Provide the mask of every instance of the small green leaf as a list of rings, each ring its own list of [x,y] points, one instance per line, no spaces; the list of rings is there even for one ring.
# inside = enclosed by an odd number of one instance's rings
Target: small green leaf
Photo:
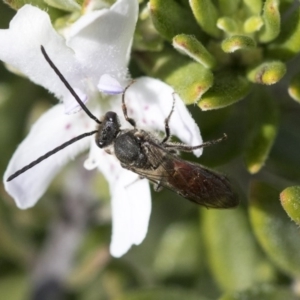
[[[240,5],[241,1],[242,0],[233,0],[227,1],[229,0],[218,0],[218,6],[222,15],[231,15],[235,13],[238,9]]]
[[[280,195],[280,200],[282,205],[286,212],[293,221],[299,225],[300,225],[300,186],[292,186],[294,187],[289,187],[282,191]]]
[[[187,55],[207,68],[213,68],[216,64],[216,62],[214,58],[207,50],[202,44],[201,42],[197,40],[194,36],[182,34],[178,35],[173,38],[173,44],[174,48]]]
[[[44,0],[44,2],[48,4],[50,6],[63,10],[72,12],[73,11],[77,11],[81,9],[81,6],[76,2],[78,1],[72,0],[63,0],[65,1],[57,0]]]
[[[279,4],[279,0],[266,0],[265,4],[264,5],[263,13],[262,17],[264,22],[264,25],[259,35],[259,38],[260,42],[265,43],[269,42],[273,40],[279,35],[280,31],[280,19]]]
[[[213,87],[206,92],[202,97],[198,104],[202,110],[208,110],[222,108],[232,104],[242,99],[249,93],[251,85],[247,79],[242,76],[229,71],[225,72],[221,72],[216,74],[215,81]]]
[[[219,144],[214,147],[210,147],[201,157],[201,163],[208,167],[214,168],[221,165],[225,165],[242,155],[244,151],[245,143],[244,138],[236,138],[239,136],[244,137],[247,133],[247,101],[244,101],[238,105],[233,105],[220,109],[204,111],[201,110],[198,112],[199,116],[198,124],[202,131],[205,132],[206,140],[213,140],[220,136],[220,133],[226,133],[228,138],[227,140]],[[225,168],[225,173],[227,173]]]
[[[250,190],[250,219],[255,234],[260,244],[266,253],[278,267],[291,276],[300,277],[300,246],[299,229],[297,225],[289,219],[279,202],[279,192],[268,185],[261,182],[256,181],[251,183]]]
[[[245,50],[253,48],[256,46],[255,42],[251,37],[243,35],[234,35],[224,40],[223,41],[221,46],[224,52],[228,53],[232,53],[238,50]]]
[[[300,8],[298,7],[289,16],[287,20],[286,19],[283,25],[279,36],[276,40],[274,44],[268,45],[268,50],[267,54],[271,57],[277,59],[283,60],[287,60],[293,57],[300,52]]]
[[[152,22],[149,10],[146,8],[140,12],[140,18],[138,19],[136,29],[134,34],[133,47],[133,51],[160,51],[163,49],[164,45],[164,40],[157,31],[154,26]]]
[[[238,26],[236,22],[233,18],[227,17],[222,17],[217,20],[217,27],[225,32],[230,35],[235,34],[238,30]]]
[[[247,74],[247,78],[252,82],[261,84],[270,85],[277,83],[284,76],[286,72],[286,65],[280,61],[271,61],[269,62],[265,62],[249,70]]]
[[[172,41],[173,37],[184,32],[184,33],[189,34],[193,34],[198,37],[202,35],[200,30],[190,11],[176,2],[172,0],[150,0],[148,6],[150,10],[152,21],[157,31],[165,38],[170,41]]]
[[[300,103],[300,73],[297,73],[292,79],[290,83],[288,88],[288,92],[292,99],[293,99],[299,103]]]
[[[274,286],[266,284],[262,284],[264,285],[255,285],[249,289],[243,291],[231,292],[227,293],[220,298],[218,299],[221,300],[281,300],[286,299],[291,300],[295,300],[299,299],[297,295],[293,292],[291,288],[289,287]]]
[[[215,40],[210,40],[208,44],[206,46],[208,50],[215,58],[217,62],[217,66],[228,65],[230,65],[232,61],[230,55],[229,55],[222,50],[220,42]]]
[[[21,8],[23,6],[27,4],[32,4],[30,5],[36,6],[41,8],[41,6],[45,6],[45,4],[40,0],[32,0],[34,1],[26,0],[4,0],[4,4],[5,3],[11,7],[13,9],[17,10]]]
[[[208,0],[189,0],[190,5],[193,13],[198,23],[205,32],[214,37],[219,37],[221,33],[219,30],[216,25],[218,17],[218,13],[217,10],[212,1]]]
[[[150,76],[162,79],[164,81],[174,87],[175,91],[179,94],[186,104],[192,104],[197,103],[201,97],[213,84],[213,75],[211,71],[205,68],[200,64],[195,62],[173,50],[168,49],[158,53],[145,53],[141,55],[137,55],[135,58],[141,69]]]
[[[269,281],[273,279],[275,274],[274,269],[264,258],[251,232],[246,213],[240,207],[233,210],[203,210],[201,216],[202,223],[201,228],[205,243],[209,267],[216,281],[223,290],[240,290],[251,286],[255,283]]]
[[[179,68],[171,74],[165,78],[166,83],[170,84],[180,96],[186,104],[193,104],[197,103],[203,94],[210,89],[213,84],[213,74],[207,69],[197,63],[191,62]]]
[[[263,24],[263,19],[259,16],[251,16],[251,17],[247,19],[244,23],[244,29],[245,33],[253,33],[260,30],[264,23]]]
[[[251,14],[256,15],[260,14],[262,9],[262,0],[243,0],[243,2],[251,13]]]
[[[279,110],[276,101],[268,95],[263,92],[255,94],[252,98],[250,103],[251,105],[249,112],[250,121],[249,124],[249,137],[245,153],[245,160],[248,171],[252,174],[257,173],[261,169],[265,162],[268,157],[271,148],[274,142],[278,129],[278,118]]]
[[[64,14],[65,13],[52,6],[47,4],[45,1],[41,0],[8,0],[4,2],[9,5],[12,8],[16,10],[20,9],[23,6],[27,4],[29,4],[37,7],[43,10],[47,11],[52,21],[56,20],[58,18],[63,16]]]

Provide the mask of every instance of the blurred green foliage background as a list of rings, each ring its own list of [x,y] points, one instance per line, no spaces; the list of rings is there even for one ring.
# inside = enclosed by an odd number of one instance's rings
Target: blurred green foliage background
[[[207,149],[197,162],[227,174],[238,192],[241,203],[238,208],[230,210],[207,210],[188,202],[169,191],[153,192],[153,209],[148,234],[144,242],[120,259],[111,258],[108,251],[111,230],[109,194],[104,178],[99,174],[85,171],[82,166],[85,155],[68,166],[55,180],[47,192],[34,208],[24,211],[18,210],[1,185],[0,218],[0,299],[18,300],[23,299],[134,299],[142,300],[179,299],[219,299],[223,300],[256,299],[298,299],[300,292],[300,235],[299,231],[300,177],[300,75],[300,10],[298,1],[252,0],[217,1],[151,0],[140,2],[141,9],[134,42],[130,68],[133,77],[144,74],[160,78],[173,86],[185,101],[199,126],[205,140],[219,138],[224,132],[229,136],[227,141]],[[0,166],[2,174],[17,145],[25,136],[34,120],[57,101],[46,91],[23,78],[14,75],[0,64],[0,133],[1,155]],[[0,1],[0,28],[6,28],[15,12]],[[65,271],[51,273],[54,264],[61,261],[66,263]],[[20,7],[25,1],[9,1],[13,7]],[[72,247],[65,246],[66,237],[71,237]],[[197,161],[192,155],[182,155],[187,159]]]

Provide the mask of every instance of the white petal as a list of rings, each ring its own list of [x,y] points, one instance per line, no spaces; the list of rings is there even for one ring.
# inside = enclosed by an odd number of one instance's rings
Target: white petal
[[[122,256],[130,249],[133,244],[138,245],[143,241],[147,233],[151,209],[151,199],[149,185],[148,181],[145,179],[140,179],[136,176],[128,171],[124,170],[119,181],[114,188],[112,200],[112,221],[113,219],[112,239],[110,247],[110,251],[113,256],[118,257]]]
[[[84,68],[86,73],[90,76],[94,85],[97,85],[102,74],[110,74],[119,80],[124,79],[127,74],[127,65],[134,31],[138,13],[138,0],[118,0],[110,9],[92,12],[81,17],[78,21],[74,23],[67,37],[67,44],[73,49],[78,60]]]
[[[148,77],[142,77],[137,79],[135,83],[128,89],[125,96],[125,100],[128,110],[128,115],[137,121],[138,127],[142,127],[148,129],[152,129],[159,130],[164,132],[165,120],[171,110],[173,103],[173,90],[171,87],[159,80]],[[185,143],[192,146],[199,145],[203,143],[199,128],[190,114],[184,103],[176,93],[175,96],[175,107],[169,123],[171,134],[176,136]],[[194,151],[195,156],[200,156],[202,153],[202,148]],[[121,103],[120,98],[117,102]]]
[[[101,165],[102,165],[103,172],[105,176],[107,176],[114,174],[109,171],[106,171],[106,168],[110,167],[113,171],[119,164],[116,159],[106,165],[105,163],[108,158],[107,154],[101,149],[96,145],[95,140],[91,140],[90,142],[90,146],[89,157],[85,160],[84,165],[84,167],[88,170],[92,170]],[[109,181],[111,180],[107,177],[107,180]],[[109,165],[112,164],[112,166]],[[116,164],[116,166],[113,165]],[[104,160],[104,165],[103,163]]]
[[[64,101],[65,107],[65,113],[67,114],[71,114],[76,113],[81,110],[81,108],[78,103],[74,98],[72,94],[70,93],[65,97]],[[85,104],[87,103],[88,99],[87,95],[85,94],[80,90],[76,88],[74,88],[75,93],[77,94],[81,101]]]
[[[102,75],[97,86],[100,91],[104,93],[113,95],[122,93],[124,90],[124,89],[118,81],[114,78],[107,74],[103,74],[105,75]]]
[[[17,13],[10,23],[10,29],[0,30],[0,59],[17,69],[30,78],[34,82],[44,87],[55,94],[61,100],[70,93],[46,61],[41,52],[40,46],[43,45],[51,59],[73,87],[81,90],[85,93],[83,85],[81,81],[83,77],[80,66],[76,61],[73,51],[65,45],[65,41],[53,28],[47,13],[37,8],[30,5],[24,5]]]
[[[41,116],[33,126],[30,132],[23,142],[19,146],[11,159],[4,175],[4,180],[5,188],[10,195],[14,198],[18,207],[24,209],[33,206],[43,194],[54,177],[67,161],[74,158],[78,154],[88,147],[90,138],[85,138],[65,148],[27,171],[11,181],[7,183],[6,179],[15,172],[38,158],[44,154],[74,137],[79,135],[85,132],[92,131],[94,124],[82,112],[75,115],[66,115],[63,113],[64,109],[63,105],[57,105]]]
[[[98,148],[99,149],[97,158],[100,162],[99,169],[105,176],[109,183],[112,199],[112,239],[110,247],[110,251],[113,256],[118,257],[122,256],[130,249],[133,244],[138,245],[143,241],[147,233],[151,210],[151,195],[148,181],[144,179],[142,180],[134,173],[122,168],[117,160],[114,156],[106,154],[104,151]]]

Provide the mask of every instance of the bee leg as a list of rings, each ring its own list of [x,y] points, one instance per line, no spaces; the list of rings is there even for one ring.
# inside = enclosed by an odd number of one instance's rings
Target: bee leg
[[[189,146],[184,144],[176,143],[166,143],[164,146],[164,147],[169,150],[167,151],[174,150],[186,152],[192,152],[192,151],[197,149],[202,148],[216,144],[221,142],[227,139],[227,136],[224,132],[223,137],[222,137],[218,139],[209,141],[204,143],[200,145],[194,146]]]
[[[153,187],[155,192],[160,192],[163,188],[160,184],[160,182],[156,182],[158,183],[155,183]]]
[[[174,91],[172,95],[173,97],[173,102],[171,110],[168,116],[165,120],[164,123],[165,121],[165,132],[166,136],[164,138],[161,142],[160,144],[163,144],[168,141],[170,137],[170,133],[169,122],[173,112],[174,112],[175,102],[175,93]]]
[[[126,185],[125,184],[125,188],[127,188],[136,183],[140,181],[141,180],[145,179],[145,177],[141,176],[140,176],[134,180]]]
[[[178,156],[180,153],[178,150],[174,149],[168,149],[168,152],[174,155]]]
[[[122,94],[122,108],[124,116],[127,122],[128,121],[135,129],[136,127],[136,123],[134,119],[128,117],[127,111],[127,107],[125,103],[125,94],[127,90],[135,81],[133,79],[132,81],[124,90]]]

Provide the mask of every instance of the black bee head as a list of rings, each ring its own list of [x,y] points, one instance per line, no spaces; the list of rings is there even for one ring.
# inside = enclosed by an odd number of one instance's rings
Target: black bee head
[[[98,147],[103,148],[112,144],[114,140],[120,131],[120,123],[117,114],[113,112],[109,111],[104,116],[102,120],[101,119],[102,122],[99,126],[97,135],[96,136],[96,143]]]

